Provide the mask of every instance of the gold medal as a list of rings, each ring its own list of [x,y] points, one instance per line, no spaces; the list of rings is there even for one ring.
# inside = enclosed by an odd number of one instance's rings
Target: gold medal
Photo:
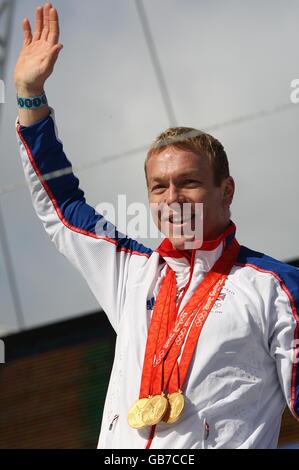
[[[162,420],[167,410],[168,406],[168,402],[167,398],[163,395],[155,395],[150,397],[142,410],[142,420],[145,425],[151,426],[156,424]]]
[[[136,401],[129,410],[128,415],[128,422],[130,426],[136,429],[138,429],[144,427],[145,425],[142,420],[142,411],[149,399],[147,398],[143,398]]]
[[[167,411],[162,420],[168,424],[171,424],[175,422],[181,417],[184,407],[185,403],[184,396],[181,391],[177,391],[168,395],[167,399],[169,404]]]

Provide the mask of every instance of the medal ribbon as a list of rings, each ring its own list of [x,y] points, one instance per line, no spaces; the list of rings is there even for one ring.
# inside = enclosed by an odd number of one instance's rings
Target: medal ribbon
[[[162,319],[168,319],[168,315],[164,315],[164,312],[169,303],[171,290],[173,283],[173,276],[174,272],[168,267],[166,275],[161,284],[154,307],[149,329],[148,334],[144,357],[144,362],[143,366],[139,398],[147,398],[152,392],[151,386],[152,384],[152,367],[157,347],[161,348],[165,340],[166,334],[165,337],[161,334],[161,344],[159,344],[159,332],[165,328],[165,324],[162,324]],[[161,375],[161,383],[162,381],[162,373]],[[167,329],[167,322],[166,327]]]
[[[146,345],[140,390],[139,398],[146,398],[151,394],[156,395],[160,394],[169,386],[169,392],[177,391],[183,385],[197,341],[205,321],[217,298],[234,263],[240,248],[235,238],[226,249],[200,284],[182,311],[177,319],[177,312],[175,300],[176,290],[176,279],[174,271],[168,267],[167,273],[160,286],[151,321]],[[182,356],[179,368],[177,360],[189,329],[190,330]]]
[[[186,377],[198,339],[204,324],[214,304],[217,299],[238,254],[240,248],[238,243],[235,238],[227,249],[226,249],[200,284],[180,315],[178,320],[163,347],[156,357],[153,368],[164,369],[164,392],[168,386],[168,392],[172,393],[182,387]],[[177,361],[185,339],[187,334],[188,335],[179,366],[179,388],[177,382],[177,373],[172,374],[176,367]],[[153,385],[157,395],[159,388],[158,383]],[[153,374],[157,379],[159,383],[159,374]]]
[[[158,341],[157,339],[155,354],[160,350],[167,339],[169,332],[170,326],[170,322],[172,328],[174,323],[175,322],[171,321],[171,315],[170,317],[171,305],[172,300],[175,296],[176,292],[176,280],[175,273],[169,267],[170,272],[169,275],[170,279],[169,290],[168,295],[166,301],[165,310],[166,310],[162,317],[160,324],[160,328],[158,334]],[[151,392],[150,395],[154,395],[161,394],[163,387],[163,362],[160,367],[154,371],[152,369],[152,373],[150,387]],[[155,371],[155,378],[153,378],[153,374]],[[157,385],[159,383],[157,391]]]

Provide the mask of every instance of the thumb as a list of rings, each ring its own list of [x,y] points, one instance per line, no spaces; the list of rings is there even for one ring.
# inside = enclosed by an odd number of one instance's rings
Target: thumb
[[[62,50],[63,46],[61,43],[59,44],[54,45],[51,51],[51,57],[49,59],[50,62],[54,60],[55,63],[58,58],[59,52]]]
[[[59,43],[59,44],[54,45],[52,49],[52,51],[53,53],[58,55],[58,54],[63,47],[63,44]]]
[[[59,52],[63,47],[63,45],[61,44],[55,44],[57,45],[53,46],[47,59],[46,59],[44,64],[46,68],[53,68],[57,60]]]

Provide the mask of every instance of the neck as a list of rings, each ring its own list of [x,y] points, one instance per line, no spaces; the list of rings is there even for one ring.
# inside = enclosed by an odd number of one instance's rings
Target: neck
[[[203,241],[213,241],[217,239],[218,237],[222,235],[229,226],[230,224],[230,220],[227,220],[223,222],[223,223],[206,234],[204,232]]]
[[[233,221],[231,220],[224,225],[222,231],[220,228],[213,233],[218,233],[218,237],[215,238],[211,236],[207,239],[207,237],[198,248],[194,248],[190,250],[179,249],[172,245],[172,243],[169,238],[165,238],[156,250],[160,254],[162,258],[168,257],[177,258],[186,257],[190,261],[193,253],[195,255],[196,250],[209,252],[215,250],[223,241],[223,246],[227,246],[232,240],[235,237],[236,227]]]
[[[204,232],[203,239],[203,245],[202,249],[204,249],[204,244],[208,245],[210,241],[211,242],[216,242],[219,237],[219,243],[223,233],[227,230],[231,223],[231,221],[230,220],[226,220],[222,225],[212,230],[206,234]],[[192,253],[192,249],[188,249],[190,250],[185,250],[191,255]]]

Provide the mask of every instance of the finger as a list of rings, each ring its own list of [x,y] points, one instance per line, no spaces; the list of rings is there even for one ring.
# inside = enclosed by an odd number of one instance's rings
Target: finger
[[[43,9],[42,7],[38,7],[36,8],[35,19],[35,31],[33,36],[33,40],[35,41],[40,39],[41,34],[43,25]]]
[[[52,45],[58,44],[57,43],[59,39],[59,23],[58,14],[55,8],[51,8],[49,14],[49,19],[50,23],[49,28],[48,42]]]
[[[52,7],[53,6],[49,3],[46,3],[43,8],[43,28],[41,36],[42,41],[43,40],[47,40],[49,32],[49,12]]]
[[[29,18],[24,18],[22,23],[23,31],[24,34],[23,35],[24,40],[23,41],[23,45],[25,45],[25,46],[30,44],[32,40],[32,35],[30,23],[28,19]]]

